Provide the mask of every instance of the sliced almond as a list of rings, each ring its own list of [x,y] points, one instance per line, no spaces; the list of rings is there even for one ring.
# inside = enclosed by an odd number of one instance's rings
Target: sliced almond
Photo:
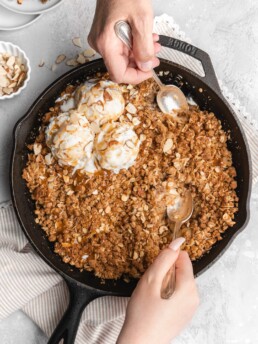
[[[0,65],[0,75],[6,75],[7,73],[5,69]]]
[[[127,140],[125,143],[128,148],[131,149],[135,148],[135,147],[134,143],[130,140]]]
[[[6,63],[9,68],[12,68],[15,62],[15,57],[14,56],[10,56]]]
[[[76,59],[70,59],[66,61],[66,65],[69,66],[78,66],[78,61],[77,63]]]
[[[2,90],[4,91],[2,92],[8,95],[12,93],[13,92],[13,88],[10,87],[6,88],[8,87],[4,87]]]
[[[163,148],[163,152],[166,153],[173,147],[173,141],[170,137],[169,139],[167,139],[165,143]]]
[[[78,47],[82,48],[82,45],[80,37],[76,37],[72,39],[73,44]]]
[[[111,95],[108,91],[108,90],[105,89],[103,93],[104,102],[105,101],[109,101],[113,100],[112,96]]]
[[[86,62],[86,58],[82,55],[84,54],[79,54],[76,61],[80,64],[84,64]]]
[[[98,134],[100,132],[100,128],[98,124],[95,122],[91,122],[90,126],[92,130],[95,134]]]
[[[134,117],[132,121],[133,125],[137,126],[138,125],[142,122],[136,117]]]
[[[0,87],[8,87],[9,85],[9,81],[7,77],[5,76],[1,76],[0,81]]]
[[[21,72],[17,81],[17,86],[21,85],[21,84],[25,78],[26,77],[26,73],[25,72]]]
[[[51,153],[48,153],[45,157],[45,161],[47,165],[51,165],[52,163],[52,157]]]
[[[15,88],[17,84],[17,82],[13,81],[15,82],[10,83],[9,88]]]
[[[131,103],[128,103],[126,107],[126,109],[129,113],[134,114],[136,114],[137,110],[135,106]]]
[[[62,54],[61,54],[59,55],[58,55],[55,61],[56,64],[60,64],[61,63],[66,59],[66,55]]]
[[[34,143],[33,148],[35,156],[36,155],[40,154],[42,149],[42,145],[38,143]]]
[[[20,75],[20,72],[22,71],[18,70],[14,75],[12,79],[13,81],[17,81]]]
[[[87,49],[83,51],[83,55],[86,57],[92,57],[97,53],[92,49]]]
[[[130,113],[126,113],[127,118],[128,118],[131,122],[133,118],[131,114]]]

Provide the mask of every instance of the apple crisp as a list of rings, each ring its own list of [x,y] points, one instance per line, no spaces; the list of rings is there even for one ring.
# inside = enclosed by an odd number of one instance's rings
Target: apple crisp
[[[34,143],[28,146],[31,152],[28,156],[28,162],[23,174],[35,205],[36,222],[41,226],[55,247],[55,252],[61,256],[64,262],[88,271],[93,271],[96,276],[105,279],[116,279],[122,277],[140,277],[162,249],[172,241],[172,232],[168,225],[166,213],[166,201],[158,195],[168,189],[168,197],[174,198],[186,189],[191,191],[194,202],[194,210],[191,219],[181,226],[181,235],[187,238],[182,248],[188,252],[192,260],[196,260],[209,250],[217,241],[222,239],[222,233],[234,224],[234,215],[238,209],[238,198],[235,191],[237,186],[235,169],[232,164],[231,154],[227,147],[228,133],[224,132],[220,122],[213,113],[202,111],[196,106],[190,106],[189,110],[179,113],[176,121],[172,116],[161,113],[155,102],[157,87],[152,79],[137,85],[121,85],[125,104],[124,111],[115,122],[132,126],[140,142],[138,156],[130,167],[114,171],[102,168],[92,173],[68,165],[60,164],[47,144],[45,132],[51,120],[59,115],[63,101],[62,96],[73,93],[76,87],[69,85],[56,103],[43,118],[39,133]]]

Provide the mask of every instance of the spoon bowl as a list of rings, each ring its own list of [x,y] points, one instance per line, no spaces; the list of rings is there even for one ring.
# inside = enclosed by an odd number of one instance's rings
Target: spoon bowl
[[[191,217],[193,210],[193,201],[191,191],[187,190],[184,195],[184,196],[179,198],[175,204],[175,205],[171,206],[167,206],[167,215],[170,221],[175,223],[180,222],[180,225],[185,222]]]
[[[186,98],[181,90],[177,86],[173,85],[163,85],[158,92],[156,97],[158,105],[161,111],[164,113],[173,115],[176,111],[181,110],[188,110],[189,108]]]
[[[186,98],[181,89],[174,85],[164,85],[159,78],[154,69],[152,71],[153,77],[156,82],[159,86],[160,89],[156,97],[158,106],[163,113],[172,115],[176,117],[176,111],[181,110],[185,110],[189,109],[189,107]],[[129,49],[132,49],[132,36],[131,29],[130,25],[126,22],[121,20],[116,23],[114,29],[117,36]]]
[[[180,228],[182,224],[189,220],[192,215],[193,211],[193,201],[192,197],[191,192],[187,190],[184,195],[179,198],[178,199],[173,206],[167,206],[167,215],[169,219],[170,223],[170,228],[172,223],[174,223],[173,234],[173,241],[177,236]],[[165,299],[169,299],[172,295],[174,293],[176,280],[175,269],[175,264],[174,263],[165,276],[162,284],[161,293],[161,298]]]

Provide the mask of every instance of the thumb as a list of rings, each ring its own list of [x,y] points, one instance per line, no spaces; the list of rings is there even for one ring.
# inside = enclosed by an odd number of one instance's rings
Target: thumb
[[[176,239],[169,245],[169,247],[165,249],[160,253],[152,264],[148,269],[146,272],[147,275],[149,280],[154,280],[158,282],[158,283],[162,283],[164,277],[173,264],[175,263],[178,257],[180,251],[179,249],[182,244],[185,240],[185,239],[181,237]]]
[[[150,71],[153,67],[153,61],[152,61],[155,56],[154,51],[154,45],[152,32],[152,28],[153,24],[151,19],[147,17],[136,23],[134,22],[130,25],[132,26],[133,46],[133,51],[134,57],[137,67],[141,70],[145,72]]]

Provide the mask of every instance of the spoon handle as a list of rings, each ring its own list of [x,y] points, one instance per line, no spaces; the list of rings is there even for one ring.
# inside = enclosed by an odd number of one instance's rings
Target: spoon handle
[[[132,33],[130,25],[126,22],[122,20],[121,20],[117,22],[116,23],[114,27],[115,32],[118,38],[131,50],[133,46],[133,40]],[[163,84],[153,69],[152,70],[152,74],[153,78],[160,88],[164,87],[163,86]]]
[[[161,290],[161,298],[164,299],[168,299],[171,297],[175,290],[176,279],[175,270],[175,264],[173,264],[166,274],[163,280]],[[181,226],[181,222],[176,222],[174,227],[173,234],[173,240],[175,240],[177,236],[179,230]]]
[[[126,22],[122,20],[119,21],[115,23],[114,29],[117,36],[131,51],[132,48],[132,33],[130,25]]]

